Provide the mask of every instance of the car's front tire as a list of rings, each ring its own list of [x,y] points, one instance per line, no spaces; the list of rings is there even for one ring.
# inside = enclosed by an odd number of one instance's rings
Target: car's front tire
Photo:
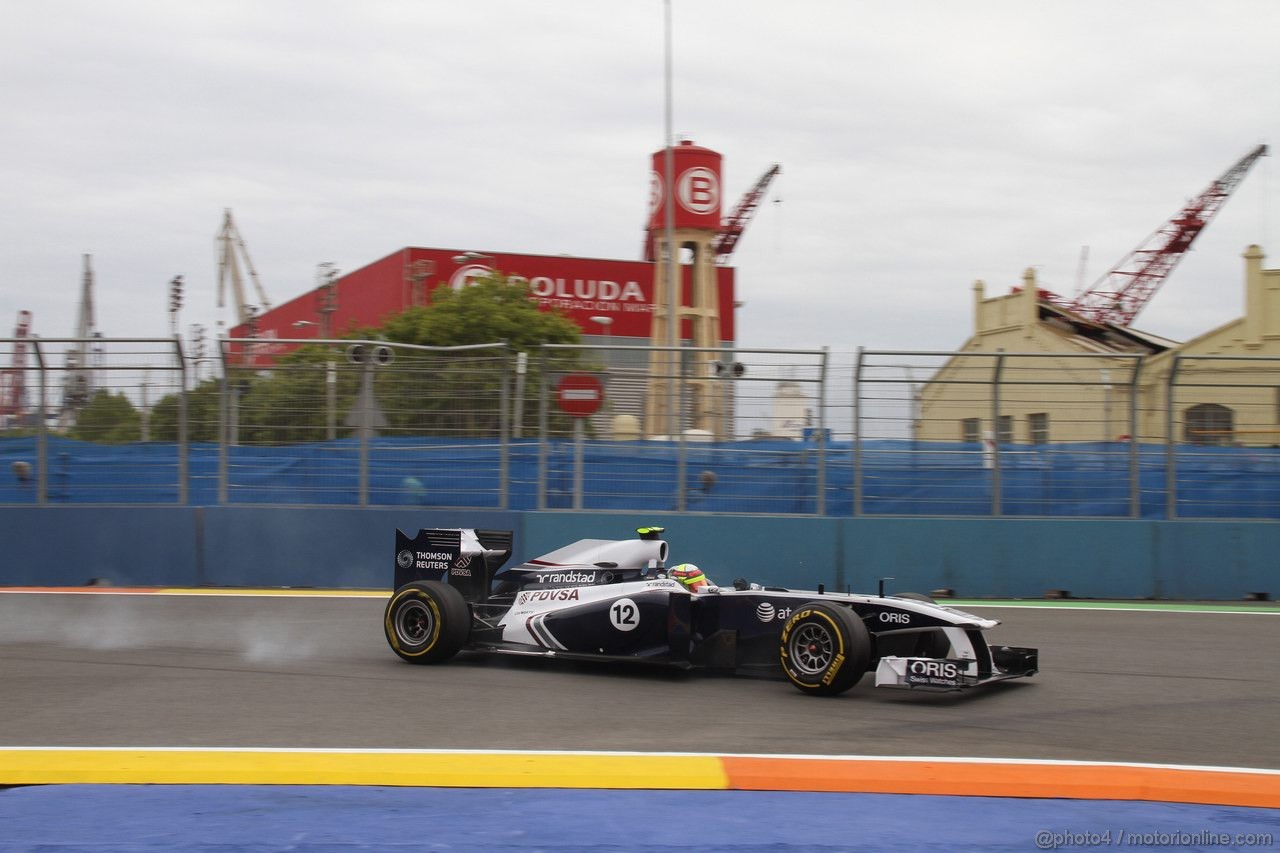
[[[395,592],[389,601],[384,614],[384,630],[388,643],[398,656],[411,663],[425,664],[442,662],[454,656],[468,639],[470,627],[470,611],[465,601],[456,589],[438,581],[426,581],[407,584]]]
[[[779,656],[784,672],[793,685],[806,694],[828,696],[839,695],[854,686],[866,672],[870,663],[870,637],[865,625],[851,609],[821,602],[812,602],[798,608],[785,625],[780,637]]]

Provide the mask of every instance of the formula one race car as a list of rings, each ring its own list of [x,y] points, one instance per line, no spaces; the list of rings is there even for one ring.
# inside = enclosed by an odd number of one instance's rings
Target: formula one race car
[[[876,686],[948,691],[1037,674],[1038,654],[1036,649],[986,645],[982,632],[999,624],[910,593],[885,596],[795,591],[738,580],[730,587],[691,590],[667,569],[668,545],[657,528],[639,528],[639,539],[617,541],[586,539],[510,568],[501,569],[511,555],[512,532],[469,529],[423,529],[412,539],[397,529],[395,590],[385,610],[384,631],[393,651],[410,663],[440,663],[462,650],[579,660],[635,661],[734,672],[785,675],[800,691],[817,695],[840,695],[874,669]]]

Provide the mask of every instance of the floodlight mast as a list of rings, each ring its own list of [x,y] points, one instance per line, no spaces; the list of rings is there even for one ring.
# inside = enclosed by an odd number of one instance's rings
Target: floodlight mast
[[[1050,295],[1048,300],[1095,322],[1125,327],[1131,326],[1137,316],[1187,253],[1196,239],[1222,207],[1256,161],[1269,152],[1263,143],[1243,157],[1198,195],[1087,290],[1071,301]]]

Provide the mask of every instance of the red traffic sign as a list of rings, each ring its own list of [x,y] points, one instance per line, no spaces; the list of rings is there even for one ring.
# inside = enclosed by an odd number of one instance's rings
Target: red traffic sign
[[[595,376],[579,373],[565,375],[557,384],[557,402],[562,411],[576,417],[586,417],[598,411],[604,400],[604,390],[602,384]]]

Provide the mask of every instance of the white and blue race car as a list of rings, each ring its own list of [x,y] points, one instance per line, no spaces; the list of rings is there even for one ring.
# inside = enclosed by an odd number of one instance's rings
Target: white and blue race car
[[[987,645],[983,632],[1000,624],[914,594],[868,595],[792,590],[736,580],[732,586],[692,591],[668,574],[668,543],[661,538],[663,528],[639,528],[638,538],[623,540],[586,539],[506,569],[512,546],[512,532],[474,529],[421,529],[413,539],[397,529],[395,587],[383,616],[386,638],[397,655],[411,663],[440,663],[463,651],[587,660],[636,661],[690,668],[783,676],[804,693],[835,696],[853,687],[868,672],[874,672],[876,686],[938,691],[958,690],[1038,673],[1037,649]]]

